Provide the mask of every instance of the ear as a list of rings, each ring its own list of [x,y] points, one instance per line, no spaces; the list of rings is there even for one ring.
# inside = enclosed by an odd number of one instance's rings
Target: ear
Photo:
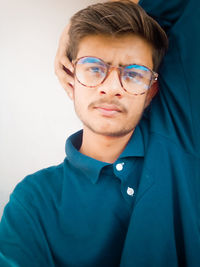
[[[65,91],[67,92],[69,98],[73,101],[74,99],[74,85],[71,84],[71,83],[67,83],[69,84],[65,87]]]
[[[71,100],[74,100],[74,74],[71,70],[67,68],[63,65],[63,69],[65,73],[63,76],[64,76],[63,80],[60,82],[65,86],[63,86],[66,92]],[[67,77],[66,75],[67,73]]]
[[[158,91],[159,90],[158,83],[157,81],[154,81],[152,85],[148,91],[147,94],[145,104],[145,109],[150,104],[153,98],[154,98]]]

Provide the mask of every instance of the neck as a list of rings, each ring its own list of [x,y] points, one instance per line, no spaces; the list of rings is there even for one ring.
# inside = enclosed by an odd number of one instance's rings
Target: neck
[[[114,163],[120,155],[126,146],[133,132],[133,131],[124,136],[118,137],[102,136],[104,135],[97,134],[93,132],[86,128],[84,128],[83,131],[83,135],[82,144],[80,148],[81,153],[97,160],[109,163]]]

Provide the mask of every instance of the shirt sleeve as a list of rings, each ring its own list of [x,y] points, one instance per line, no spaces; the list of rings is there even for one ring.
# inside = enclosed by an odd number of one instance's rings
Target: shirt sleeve
[[[0,266],[5,267],[19,267],[17,264],[6,257],[0,252]]]
[[[160,90],[158,95],[152,103],[151,112],[151,131],[163,135],[179,144],[188,152],[199,156],[200,152],[200,108],[200,69],[199,65],[200,61],[200,33],[199,29],[200,21],[200,1],[194,0],[175,0],[171,1],[159,0],[142,0],[139,3],[147,12],[151,16],[157,20],[160,25],[164,28],[167,33],[169,40],[169,48],[160,68],[159,75],[159,84]]]
[[[159,0],[140,0],[139,3],[145,10],[150,16],[157,20],[162,27],[166,29],[170,29],[179,19],[184,12],[185,9],[187,5],[190,0],[175,0],[171,1]]]
[[[31,199],[23,194],[22,191],[16,190],[12,193],[9,202],[5,208],[0,225],[0,251],[2,254],[2,261],[8,259],[12,262],[12,266],[28,267],[48,266],[52,266],[50,258],[51,258],[51,255],[48,259],[48,251],[46,241],[45,243],[44,231],[42,231],[40,223],[37,219],[37,215],[33,209],[33,205],[31,204]],[[18,184],[17,189],[21,186]],[[34,203],[34,198],[32,200]]]

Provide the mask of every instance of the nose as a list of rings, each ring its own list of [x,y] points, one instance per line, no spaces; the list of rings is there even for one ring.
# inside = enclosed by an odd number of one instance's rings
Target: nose
[[[123,97],[124,91],[121,85],[119,77],[119,73],[117,69],[113,68],[112,68],[108,74],[107,78],[105,80],[98,88],[98,90],[99,94],[104,95],[113,96],[115,96],[119,98]]]

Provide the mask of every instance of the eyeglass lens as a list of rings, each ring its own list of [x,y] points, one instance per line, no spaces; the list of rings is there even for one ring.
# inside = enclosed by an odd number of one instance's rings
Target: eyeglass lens
[[[100,85],[104,80],[107,74],[109,69],[109,65],[102,60],[98,58],[92,57],[83,57],[78,60],[76,64],[75,70],[76,76],[79,82],[84,85],[90,87],[94,87]],[[152,73],[147,67],[139,65],[133,64],[122,67],[119,67],[120,71],[120,77],[123,88],[128,92],[132,94],[143,94],[149,88],[152,77]]]

